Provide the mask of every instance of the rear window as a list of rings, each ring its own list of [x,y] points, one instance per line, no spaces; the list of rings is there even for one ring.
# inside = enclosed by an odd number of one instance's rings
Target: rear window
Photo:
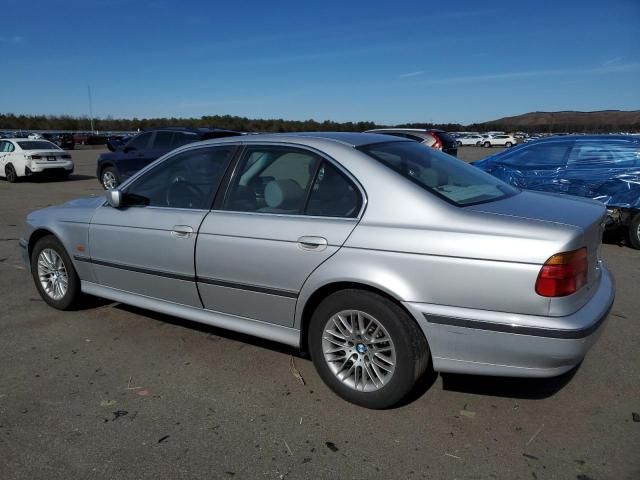
[[[22,150],[61,150],[58,146],[48,141],[39,140],[41,141],[23,141],[17,142]]]
[[[517,189],[478,169],[439,151],[414,142],[390,142],[363,146],[358,149],[409,180],[430,192],[457,206],[465,206],[493,201],[508,197],[518,193]]]

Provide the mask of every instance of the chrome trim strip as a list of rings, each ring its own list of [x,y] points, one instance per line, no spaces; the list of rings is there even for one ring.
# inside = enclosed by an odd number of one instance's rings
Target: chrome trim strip
[[[561,329],[552,329],[511,324],[497,323],[484,321],[434,315],[423,313],[424,318],[430,323],[434,324],[497,332],[542,337],[560,339],[581,339],[587,337],[596,331],[607,318],[610,310],[610,307],[598,320],[588,327],[573,330]]]
[[[270,288],[261,286],[226,281],[197,276],[197,282],[223,287],[243,290],[266,294],[270,295],[279,296],[297,299],[299,294],[296,292],[287,290]]]
[[[74,255],[74,259],[83,262],[91,263],[96,265],[110,267],[138,273],[153,275],[185,281],[195,282],[195,276],[174,273],[140,267],[132,266],[95,259],[78,255]]]
[[[277,296],[297,299],[299,294],[298,292],[261,286],[228,281],[193,275],[187,275],[127,265],[99,260],[79,255],[74,255],[74,260],[90,263],[97,265],[120,269],[133,272],[164,277],[179,280],[201,283],[228,288],[243,290]]]

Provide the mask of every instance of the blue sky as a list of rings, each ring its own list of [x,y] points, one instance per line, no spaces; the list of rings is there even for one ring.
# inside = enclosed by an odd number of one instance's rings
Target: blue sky
[[[469,123],[533,111],[624,109],[640,109],[640,0],[580,1],[489,1],[413,2],[255,1],[83,0],[0,0],[3,22],[0,37],[3,61],[0,77],[0,113],[88,115],[87,84],[92,86],[94,115],[101,117],[198,116],[212,114],[242,115],[248,117],[350,121],[368,120],[389,124],[420,121]]]

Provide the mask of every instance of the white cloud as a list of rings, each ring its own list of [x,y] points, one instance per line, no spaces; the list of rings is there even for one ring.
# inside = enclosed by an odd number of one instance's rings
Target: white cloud
[[[405,73],[398,76],[402,78],[407,78],[412,77],[419,76],[425,73],[422,71],[416,71],[414,72]]]

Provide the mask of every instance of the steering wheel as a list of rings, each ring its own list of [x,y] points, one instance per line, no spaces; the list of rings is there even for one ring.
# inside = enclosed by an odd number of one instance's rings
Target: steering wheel
[[[195,208],[202,204],[203,196],[202,192],[193,184],[181,178],[178,178],[171,183],[166,193],[166,203],[168,207],[183,208]]]

